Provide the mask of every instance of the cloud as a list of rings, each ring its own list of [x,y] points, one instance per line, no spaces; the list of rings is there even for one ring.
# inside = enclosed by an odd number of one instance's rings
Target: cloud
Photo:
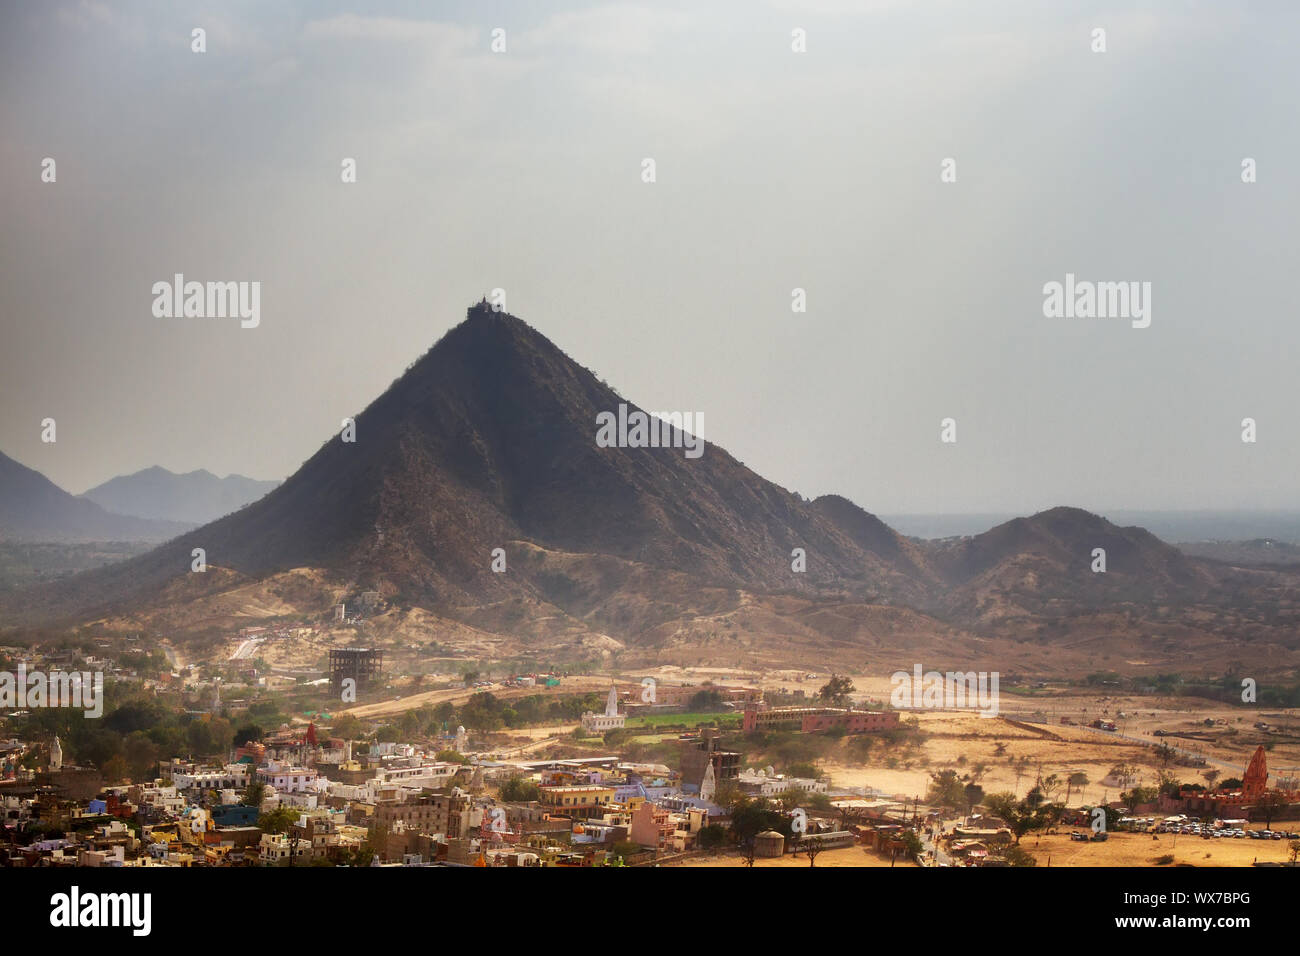
[[[556,14],[537,28],[527,32],[521,40],[520,48],[527,52],[581,52],[614,57],[646,56],[660,50],[671,37],[690,31],[698,20],[685,12],[628,4],[618,4]]]
[[[308,21],[304,29],[304,37],[313,40],[329,39],[380,42],[424,46],[445,54],[470,53],[474,47],[479,31],[473,28],[435,21],[388,17],[371,17],[346,14],[325,19]]]
[[[93,0],[81,0],[74,6],[61,6],[57,12],[57,17],[60,23],[83,30],[87,30],[96,25],[101,25],[109,23],[113,20],[113,15],[107,4]]]

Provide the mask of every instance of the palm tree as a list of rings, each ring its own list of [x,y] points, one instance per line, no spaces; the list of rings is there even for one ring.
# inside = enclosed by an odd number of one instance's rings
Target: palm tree
[[[1086,774],[1080,771],[1070,774],[1067,778],[1067,790],[1065,800],[1065,804],[1068,806],[1071,793],[1074,787],[1079,787],[1080,790],[1090,782]]]

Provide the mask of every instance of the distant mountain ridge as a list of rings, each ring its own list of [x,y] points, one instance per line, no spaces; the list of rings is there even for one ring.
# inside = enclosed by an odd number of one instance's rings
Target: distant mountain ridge
[[[261,481],[234,474],[221,478],[203,469],[178,475],[158,465],[127,475],[115,477],[77,496],[92,501],[108,511],[123,515],[200,525],[224,516],[262,497],[279,485],[278,481]]]
[[[10,540],[58,542],[95,541],[163,541],[192,528],[192,523],[156,520],[111,513],[93,501],[73,496],[39,473],[0,453],[0,536]]]

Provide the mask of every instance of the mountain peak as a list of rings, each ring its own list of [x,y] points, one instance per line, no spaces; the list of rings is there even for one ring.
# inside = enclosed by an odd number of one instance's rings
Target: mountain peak
[[[701,457],[688,458],[680,447],[601,447],[596,442],[598,414],[617,411],[621,396],[526,322],[481,300],[356,418],[355,442],[333,436],[276,491],[123,569],[122,594],[154,591],[187,569],[191,547],[204,547],[211,563],[255,576],[303,566],[333,570],[418,606],[469,604],[511,596],[538,597],[577,610],[593,597],[590,584],[553,569],[529,567],[511,542],[622,568],[626,562],[718,586],[804,592],[859,590],[921,598],[921,586],[912,579],[922,558],[891,530],[844,498],[811,503],[755,474],[711,442]],[[511,551],[509,574],[491,574],[487,557],[499,546]],[[792,573],[790,554],[799,547],[814,557],[805,573]]]
[[[272,481],[262,482],[235,475],[219,478],[205,468],[178,474],[156,464],[129,475],[117,476],[83,493],[80,498],[94,502],[106,510],[117,514],[198,525],[234,511],[274,489],[279,483]]]
[[[179,533],[192,525],[177,522],[153,520],[114,513],[94,501],[72,496],[41,474],[0,453],[0,537],[37,541],[140,540],[161,540]]]

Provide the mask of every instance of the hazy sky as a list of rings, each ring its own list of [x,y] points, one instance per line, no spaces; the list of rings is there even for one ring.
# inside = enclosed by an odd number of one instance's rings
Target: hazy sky
[[[1270,3],[748,2],[733,3],[9,3],[0,16],[0,449],[74,492],[148,465],[285,478],[494,286],[506,289],[507,307],[642,407],[703,412],[705,434],[769,479],[809,496],[836,491],[877,512],[1031,511],[1061,503],[1098,509],[1294,507],[1300,465],[1300,335],[1295,298],[1300,202],[1300,4]],[[261,325],[244,330],[237,319],[154,318],[152,285],[180,272],[190,279],[261,282]],[[1042,286],[1070,272],[1085,280],[1151,282],[1151,320],[1044,318]],[[957,443],[940,443],[942,418],[957,419]],[[57,419],[57,443],[40,442],[42,418]],[[1258,420],[1258,443],[1240,441],[1245,416]],[[343,158],[357,159],[357,183],[340,182]],[[792,288],[807,289],[807,313],[791,312]],[[206,29],[207,53],[191,53],[192,28]],[[1256,160],[1258,183],[1242,183],[1243,158]],[[944,158],[956,159],[956,183],[939,181]],[[56,160],[57,182],[41,182],[43,158]],[[506,53],[490,51],[495,27],[506,30]],[[643,158],[655,159],[657,182],[642,182]],[[793,29],[805,29],[807,52],[792,52]],[[1106,52],[1092,52],[1095,27],[1105,28]]]

